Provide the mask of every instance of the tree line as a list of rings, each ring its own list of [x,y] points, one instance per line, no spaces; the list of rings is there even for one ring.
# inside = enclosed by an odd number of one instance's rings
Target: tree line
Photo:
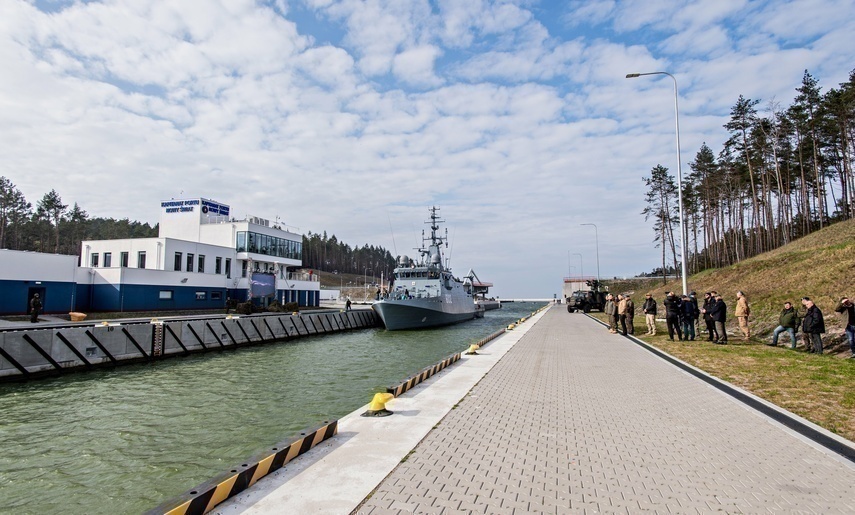
[[[361,247],[355,246],[353,247],[337,239],[335,235],[328,237],[326,231],[321,234],[310,232],[303,236],[303,266],[324,271],[353,274],[364,274],[370,277],[380,277],[382,273],[387,279],[395,267],[395,259],[388,250],[382,247],[365,244]]]
[[[729,134],[717,156],[705,141],[689,165],[691,172],[683,176],[683,205],[687,233],[686,249],[679,249],[678,185],[667,168],[657,164],[643,180],[647,187],[645,221],[652,218],[656,245],[662,248],[662,269],[677,269],[684,255],[690,273],[725,266],[773,249],[837,221],[851,219],[855,214],[855,71],[850,72],[849,80],[823,93],[818,81],[806,70],[792,102],[787,108],[775,101],[764,103],[740,95],[730,112],[730,120],[723,126]]]
[[[80,255],[81,241],[89,240],[157,237],[158,227],[125,218],[119,220],[112,218],[92,217],[75,202],[71,207],[63,203],[61,196],[53,189],[43,195],[36,203],[35,207],[28,201],[20,190],[6,177],[0,175],[0,248],[8,249],[72,255]]]
[[[127,219],[92,217],[76,203],[69,207],[55,190],[45,193],[33,206],[11,180],[0,175],[0,248],[72,255],[80,255],[81,241],[158,237],[158,226]],[[370,246],[354,247],[339,241],[335,236],[328,237],[325,231],[323,235],[309,233],[303,236],[303,267],[325,271],[358,274],[366,273],[377,278],[383,272],[387,278],[395,264],[395,260],[387,250],[381,247]]]

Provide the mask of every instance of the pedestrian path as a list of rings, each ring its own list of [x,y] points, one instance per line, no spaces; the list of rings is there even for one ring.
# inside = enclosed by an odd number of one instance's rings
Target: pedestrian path
[[[595,321],[580,314],[569,314],[559,307],[549,310],[384,480],[356,512],[374,515],[392,513],[527,513],[746,512],[855,513],[855,465],[819,447],[661,359],[621,336],[609,334]]]

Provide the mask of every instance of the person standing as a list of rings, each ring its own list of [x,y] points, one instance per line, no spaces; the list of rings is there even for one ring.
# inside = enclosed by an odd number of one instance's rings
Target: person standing
[[[634,316],[635,312],[634,303],[628,293],[625,297],[626,301],[626,317],[628,328],[629,334],[634,336]]]
[[[837,313],[845,313],[847,317],[845,328],[845,333],[849,342],[851,354],[850,358],[855,360],[855,307],[848,297],[843,297],[835,310]]]
[[[35,293],[30,302],[30,313],[31,317],[30,319],[31,323],[38,323],[38,316],[40,313],[42,306],[39,294]]]
[[[656,334],[656,329],[655,320],[657,312],[657,302],[652,298],[652,294],[649,293],[645,295],[645,301],[642,306],[643,313],[645,314],[646,324],[649,331],[645,334],[652,336]]]
[[[703,315],[704,322],[705,322],[708,334],[708,341],[714,341],[718,339],[718,336],[715,327],[715,323],[710,312],[715,302],[715,298],[711,292],[706,292],[704,295],[704,301],[700,311]]]
[[[804,297],[801,302],[807,311],[802,323],[802,329],[807,339],[812,345],[812,349],[809,347],[807,352],[819,354],[823,354],[823,350],[821,334],[825,332],[824,318],[821,311],[809,297]]]
[[[726,322],[726,304],[721,295],[716,293],[715,302],[711,309],[711,314],[715,324],[715,328],[718,338],[714,340],[714,343],[723,345],[727,343]]]
[[[750,338],[750,331],[748,323],[748,318],[750,314],[750,310],[747,299],[742,291],[737,291],[737,303],[734,315],[736,316],[740,330],[743,334],[743,341],[748,341]]]
[[[773,334],[772,342],[766,345],[777,346],[778,342],[779,334],[785,331],[789,333],[791,340],[791,349],[795,349],[797,344],[795,332],[798,326],[798,317],[792,304],[788,301],[784,303],[782,312],[779,316],[779,325],[774,329]]]
[[[695,322],[697,318],[695,304],[693,303],[688,295],[683,295],[681,305],[681,319],[683,335],[688,340],[695,340]]]
[[[700,316],[699,302],[698,301],[696,292],[692,291],[689,295],[689,301],[693,304],[694,310],[694,322],[697,327],[696,332],[698,335],[700,332],[700,324],[699,320]]]
[[[618,318],[620,325],[619,331],[625,336],[627,335],[627,296],[622,294],[617,295],[619,299],[618,306]]]
[[[351,311],[351,303],[352,305],[350,298],[347,298],[345,306],[345,311]]]
[[[682,341],[683,337],[680,326],[681,300],[675,296],[673,291],[667,293],[667,295],[663,303],[666,313],[666,323],[668,330],[670,340],[674,342],[674,334],[676,333],[679,340]]]
[[[615,319],[616,307],[612,294],[608,294],[606,297],[606,302],[604,308],[604,312],[606,313],[609,326],[608,329],[610,333],[615,333],[616,331]]]

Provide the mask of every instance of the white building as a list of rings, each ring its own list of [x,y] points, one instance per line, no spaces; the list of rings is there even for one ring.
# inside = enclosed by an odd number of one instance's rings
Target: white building
[[[319,302],[319,283],[315,274],[291,271],[302,265],[302,237],[264,219],[250,216],[240,220],[232,217],[228,205],[202,198],[161,201],[161,213],[158,238],[82,241],[80,264],[92,270],[92,310],[200,309],[224,306],[226,298],[241,301],[252,299],[256,304],[266,305],[275,298],[282,303],[295,302],[302,306],[317,306]]]

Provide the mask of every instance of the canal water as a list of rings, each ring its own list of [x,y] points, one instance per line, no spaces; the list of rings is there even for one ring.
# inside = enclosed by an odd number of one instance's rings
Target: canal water
[[[18,384],[0,384],[0,513],[138,513],[157,506],[300,431],[346,415],[367,403],[373,394],[395,384],[537,309],[542,304],[506,303],[501,310],[488,311],[483,319],[431,330],[390,332],[380,329],[369,329],[168,360],[152,364],[134,365]]]

